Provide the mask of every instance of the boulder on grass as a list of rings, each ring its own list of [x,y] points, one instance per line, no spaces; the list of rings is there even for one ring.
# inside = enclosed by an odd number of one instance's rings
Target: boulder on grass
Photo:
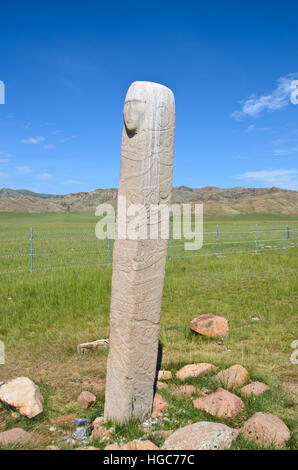
[[[222,418],[233,418],[241,412],[244,407],[243,401],[236,395],[226,390],[219,388],[216,392],[209,395],[204,396],[193,401],[193,406],[198,409],[203,410],[215,417]]]
[[[226,318],[224,317],[211,314],[205,314],[193,319],[190,323],[190,328],[194,331],[204,336],[214,338],[224,338],[228,337],[229,333],[228,322]]]
[[[288,440],[289,440],[291,435],[289,430],[282,420],[273,414],[261,412],[256,412],[249,420],[245,422],[241,430],[241,433],[245,439],[250,440],[263,447],[269,447],[273,445],[278,448],[283,448]]]
[[[43,398],[37,385],[35,385],[33,381],[26,377],[20,377],[0,384],[0,400],[7,405],[17,408],[20,413],[21,414],[29,418],[33,418],[39,414],[43,411]]]
[[[216,375],[216,379],[220,382],[221,385],[228,389],[231,389],[243,386],[247,381],[249,377],[248,371],[243,367],[240,365],[233,365],[231,367],[220,372]]]

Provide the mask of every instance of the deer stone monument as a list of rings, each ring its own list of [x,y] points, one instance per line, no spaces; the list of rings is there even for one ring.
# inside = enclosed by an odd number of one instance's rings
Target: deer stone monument
[[[168,242],[168,236],[160,237],[162,221],[165,213],[157,209],[158,217],[153,220],[149,215],[151,208],[162,206],[168,208],[171,199],[175,122],[175,106],[173,93],[165,86],[149,82],[134,82],[130,87],[125,98],[124,111],[124,125],[122,139],[120,176],[118,194],[118,206],[113,257],[113,266],[110,317],[110,347],[108,359],[104,419],[120,423],[124,423],[132,419],[142,420],[151,414],[157,369],[161,306]],[[133,221],[130,212],[130,206],[137,207],[145,215],[140,223],[141,236],[135,237],[126,236]],[[149,236],[157,230],[158,236]]]

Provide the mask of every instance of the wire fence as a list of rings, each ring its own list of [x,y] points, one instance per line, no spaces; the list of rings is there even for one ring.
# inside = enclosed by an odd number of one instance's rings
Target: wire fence
[[[27,273],[44,270],[72,268],[82,268],[90,266],[110,266],[112,262],[113,242],[109,237],[105,240],[100,240],[96,238],[93,228],[83,230],[77,227],[65,232],[65,226],[51,231],[41,228],[31,228],[14,230],[4,229],[0,230],[0,275],[21,272]],[[224,256],[243,253],[260,253],[267,251],[293,248],[298,247],[298,227],[287,225],[279,227],[266,226],[262,227],[256,224],[248,230],[228,230],[227,224],[213,224],[210,229],[206,223],[204,233],[204,240],[202,248],[196,251],[185,251],[184,244],[190,240],[173,240],[173,228],[171,224],[168,252],[168,261],[180,258],[192,258],[200,256]]]

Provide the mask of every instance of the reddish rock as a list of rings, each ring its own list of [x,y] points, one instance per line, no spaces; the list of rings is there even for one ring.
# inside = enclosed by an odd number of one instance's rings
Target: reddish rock
[[[145,440],[147,441],[133,441],[126,444],[119,449],[123,450],[158,450],[159,448],[149,440]]]
[[[82,391],[77,400],[78,403],[80,407],[86,409],[93,406],[96,402],[96,399],[95,395],[87,391]]]
[[[167,402],[162,398],[160,394],[155,394],[153,404],[152,417],[156,418],[157,417],[161,415],[169,406]]]
[[[220,382],[221,385],[228,389],[231,389],[243,386],[247,381],[249,377],[248,371],[243,367],[240,365],[233,365],[231,367],[220,372],[216,375],[216,379]]]
[[[252,395],[257,396],[262,394],[266,391],[269,390],[269,387],[265,384],[261,382],[255,381],[245,386],[240,389],[241,394],[245,396],[250,396]]]
[[[163,446],[163,449],[168,450],[218,450],[229,449],[233,440],[237,438],[239,432],[223,424],[208,422],[198,422],[182,428],[181,428],[176,431],[168,438],[166,440]]]
[[[261,412],[257,412],[247,421],[244,424],[243,428],[241,429],[241,433],[245,439],[253,441],[263,447],[267,447],[274,446],[280,448],[284,448],[286,443],[290,438],[290,432],[286,425],[276,416],[272,414],[268,413]]]
[[[219,388],[216,392],[197,399],[193,401],[193,406],[198,409],[204,410],[213,416],[221,418],[232,418],[241,412],[244,407],[242,400],[237,396],[226,390]]]
[[[193,319],[190,323],[190,328],[196,332],[202,335],[213,338],[226,338],[229,334],[228,322],[226,318],[218,316],[211,314],[205,314]]]
[[[1,432],[0,433],[0,445],[4,445],[3,446],[7,445],[22,444],[32,440],[33,436],[29,433],[25,431],[21,428],[14,428],[7,431]]]
[[[197,392],[201,391],[194,386],[192,385],[183,385],[179,387],[172,393],[172,395],[177,397],[184,396],[190,396],[195,393],[199,393]]]
[[[107,446],[106,446],[104,450],[121,450],[121,447],[117,444],[111,444]]]
[[[171,371],[160,370],[158,373],[158,380],[168,380],[172,379],[172,375]]]
[[[94,429],[93,429],[92,433],[92,437],[96,439],[103,440],[108,440],[111,436],[111,432],[103,426],[104,420],[104,418],[102,417],[97,417],[93,422]]]
[[[161,389],[168,388],[168,384],[167,384],[163,382],[157,381],[156,386],[156,387],[158,390]]]
[[[74,450],[85,451],[98,451],[99,449],[93,446],[88,446],[84,447],[80,447]]]
[[[211,364],[207,363],[200,363],[196,364],[190,364],[186,365],[179,370],[176,374],[177,377],[182,380],[189,377],[195,377],[206,374],[210,372],[214,372],[218,369],[217,367]]]

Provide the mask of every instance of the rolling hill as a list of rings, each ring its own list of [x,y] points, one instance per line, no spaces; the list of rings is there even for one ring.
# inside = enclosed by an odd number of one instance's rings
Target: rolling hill
[[[298,216],[298,191],[280,189],[275,187],[269,188],[252,188],[236,187],[224,189],[212,186],[208,186],[200,188],[190,188],[185,186],[173,187],[172,202],[180,204],[188,202],[199,203],[204,203],[204,215],[228,215],[260,213]],[[89,192],[72,193],[64,195],[56,195],[37,193],[26,190],[15,190],[3,187],[0,191],[0,212],[28,213],[51,212],[93,212],[100,203],[110,203],[116,206],[117,190],[113,188],[109,189],[99,189]]]

